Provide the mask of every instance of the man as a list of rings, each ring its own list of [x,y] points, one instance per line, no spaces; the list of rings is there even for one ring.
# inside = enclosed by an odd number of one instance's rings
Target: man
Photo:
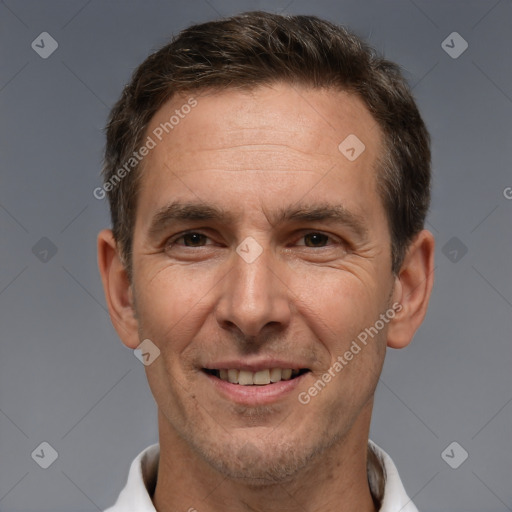
[[[319,18],[254,12],[191,27],[139,66],[112,112],[108,127],[104,175],[114,229],[101,231],[98,240],[99,265],[112,321],[125,346],[142,351],[148,382],[158,407],[159,442],[140,453],[132,464],[126,487],[110,511],[307,511],[416,512],[388,455],[368,439],[373,399],[387,347],[406,347],[425,316],[433,281],[434,238],[423,227],[429,203],[430,169],[429,135],[397,66],[379,57],[356,36]]]

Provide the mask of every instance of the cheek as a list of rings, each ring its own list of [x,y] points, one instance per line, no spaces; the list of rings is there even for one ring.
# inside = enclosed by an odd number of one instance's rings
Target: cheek
[[[296,276],[290,287],[294,292],[296,299],[297,312],[324,343],[331,353],[343,353],[348,345],[362,330],[375,322],[381,312],[383,305],[377,285],[372,279],[364,280],[348,271],[329,269],[323,272],[313,272]]]
[[[141,274],[139,281],[145,285],[137,288],[137,306],[141,335],[151,339],[162,349],[182,350],[193,337],[196,327],[202,317],[206,305],[207,293],[210,288],[207,279],[194,279],[185,272],[167,267],[159,271],[146,275]],[[174,340],[172,344],[167,343],[170,339]]]

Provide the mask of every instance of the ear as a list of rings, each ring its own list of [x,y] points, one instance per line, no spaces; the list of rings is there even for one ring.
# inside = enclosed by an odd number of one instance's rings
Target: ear
[[[132,287],[122,260],[120,252],[111,230],[105,229],[100,232],[97,239],[98,259],[98,264],[110,317],[113,325],[122,341],[128,348],[135,349],[139,345],[138,324],[135,313]]]
[[[422,230],[413,240],[409,246],[399,273],[395,280],[395,285],[393,295],[393,302],[402,305],[401,309],[397,308],[395,317],[390,321],[387,336],[387,343],[390,348],[402,348],[408,345],[425,317],[427,310],[434,279],[434,253],[435,243],[433,235],[427,230]]]

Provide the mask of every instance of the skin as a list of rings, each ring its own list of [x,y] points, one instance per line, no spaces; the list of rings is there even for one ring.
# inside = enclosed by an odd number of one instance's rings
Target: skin
[[[98,260],[112,322],[124,344],[133,350],[147,337],[161,350],[160,356],[144,369],[157,404],[161,453],[153,504],[159,512],[194,509],[201,511],[375,511],[366,476],[366,451],[375,389],[379,378],[387,347],[406,347],[425,316],[433,281],[434,239],[429,231],[421,231],[410,245],[398,276],[391,272],[390,232],[383,205],[376,188],[376,159],[383,151],[382,133],[360,98],[342,91],[305,89],[279,84],[246,92],[231,90],[193,95],[199,103],[145,159],[133,239],[133,283],[129,281],[111,230],[103,230],[98,237]],[[291,392],[270,403],[235,403],[219,391],[201,368],[221,359],[249,361],[268,357],[297,362],[309,370]],[[298,394],[308,390],[349,348],[360,332],[371,326],[396,302],[403,308],[306,406],[298,402]],[[216,205],[234,215],[223,222],[204,220],[172,222],[151,236],[150,229],[156,211],[175,200]],[[300,204],[311,206],[319,203],[340,204],[361,221],[367,235],[357,234],[348,224],[329,221],[276,221],[274,212]],[[166,102],[151,120],[147,135],[188,101],[185,95]],[[350,133],[364,142],[365,151],[352,163],[337,148]],[[248,237],[255,239],[263,252],[249,264],[235,250]],[[181,233],[189,230],[200,234],[182,238]]]

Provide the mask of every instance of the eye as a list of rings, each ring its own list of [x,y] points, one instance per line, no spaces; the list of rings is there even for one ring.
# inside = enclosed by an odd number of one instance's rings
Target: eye
[[[191,231],[189,232],[181,233],[169,239],[166,244],[167,248],[171,248],[177,246],[182,247],[197,248],[209,245],[207,241],[211,239],[206,235],[200,232]],[[307,232],[298,241],[304,241],[304,243],[297,242],[297,245],[312,248],[321,248],[334,245],[338,242],[333,237],[321,232]]]
[[[183,245],[187,247],[199,247],[203,246],[208,237],[202,233],[198,232],[187,232],[170,239],[167,243],[168,247],[176,245],[178,241],[183,240],[184,244],[178,244]]]
[[[317,247],[325,247],[325,244],[332,238],[324,233],[318,232],[311,232],[303,235],[301,239],[304,239],[305,243],[303,244],[297,244],[299,245],[303,245],[314,248]]]

